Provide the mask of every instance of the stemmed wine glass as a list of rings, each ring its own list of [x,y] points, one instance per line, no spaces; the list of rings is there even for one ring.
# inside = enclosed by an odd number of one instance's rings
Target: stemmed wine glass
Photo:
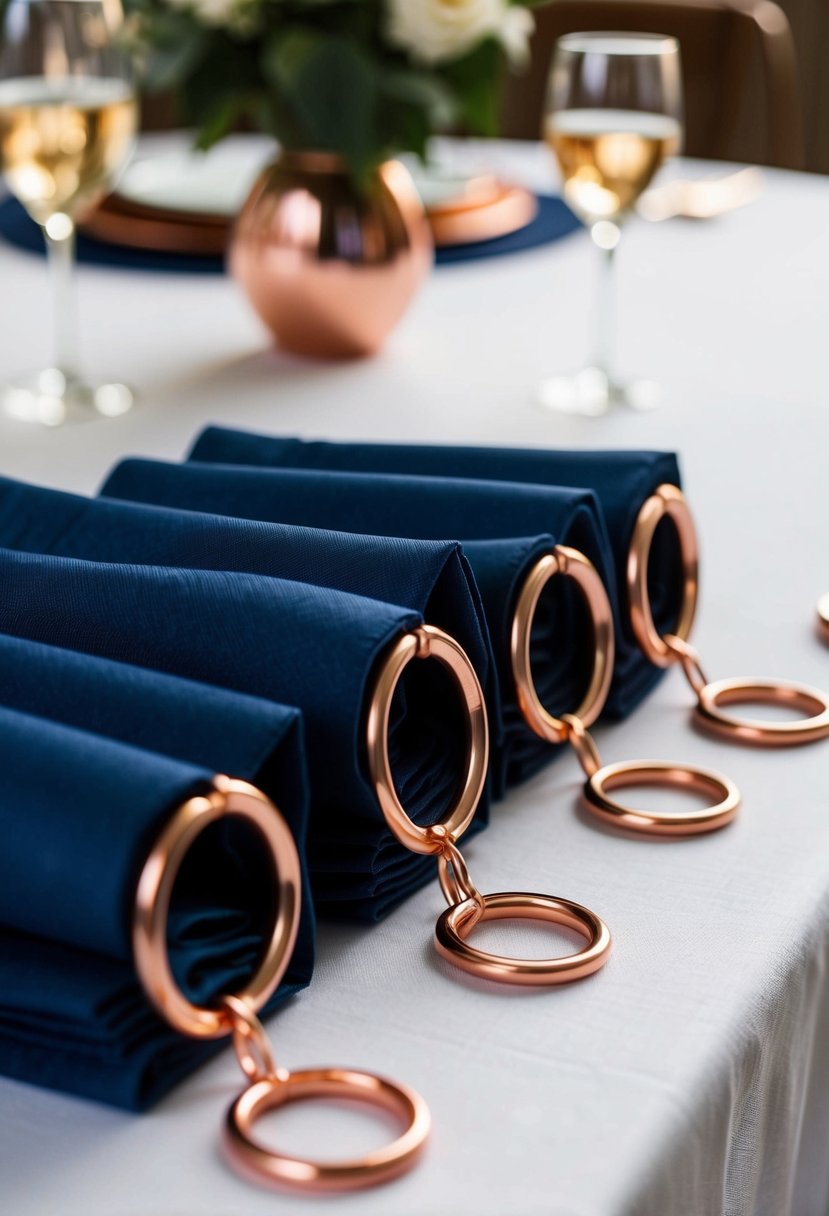
[[[543,135],[557,157],[563,179],[565,200],[588,226],[601,255],[602,269],[596,346],[592,364],[573,376],[550,379],[539,388],[542,403],[561,412],[598,415],[619,404],[641,409],[658,405],[658,386],[651,381],[621,383],[613,370],[614,315],[613,304],[615,254],[624,221],[666,157],[679,152],[682,135],[682,89],[679,48],[675,38],[655,34],[573,33],[558,39],[550,73]]]
[[[4,7],[0,48],[0,161],[6,184],[44,233],[52,282],[54,318],[54,365],[0,389],[3,408],[14,416],[57,426],[70,417],[122,414],[131,407],[133,394],[123,384],[91,384],[81,377],[78,361],[74,267],[75,219],[109,190],[133,151],[137,122],[137,104],[127,57],[117,45],[120,0],[9,0]]]

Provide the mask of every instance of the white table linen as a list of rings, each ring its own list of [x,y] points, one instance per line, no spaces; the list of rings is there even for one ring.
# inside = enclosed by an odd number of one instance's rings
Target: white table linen
[[[585,983],[550,991],[512,990],[461,978],[438,958],[429,942],[442,897],[433,883],[375,929],[323,925],[312,988],[269,1022],[278,1057],[288,1066],[345,1063],[390,1074],[419,1088],[432,1107],[435,1134],[422,1167],[386,1189],[334,1199],[295,1198],[249,1186],[227,1169],[216,1148],[220,1120],[242,1077],[228,1049],[147,1115],[133,1116],[0,1078],[0,1207],[11,1216],[224,1216],[273,1212],[505,1216],[825,1216],[829,1209],[829,742],[794,750],[746,750],[704,737],[690,729],[691,693],[674,670],[626,724],[597,732],[605,759],[656,757],[702,763],[728,772],[742,788],[745,804],[734,826],[710,837],[661,844],[611,833],[575,810],[580,769],[569,754],[495,808],[492,827],[467,849],[473,877],[482,890],[546,890],[588,904],[606,919],[617,941],[610,965]],[[372,361],[325,365],[276,354],[231,281],[82,267],[80,281],[85,357],[90,371],[126,379],[139,391],[141,404],[128,417],[48,431],[0,418],[0,473],[70,490],[94,492],[115,460],[128,453],[178,459],[205,422],[313,436],[527,445],[677,448],[703,542],[702,611],[693,637],[712,676],[769,674],[829,686],[829,651],[814,634],[815,601],[829,586],[827,354],[826,301],[829,296],[829,179],[769,171],[766,193],[749,208],[712,222],[631,223],[620,253],[620,353],[623,370],[663,381],[665,406],[654,414],[617,413],[600,420],[554,417],[533,403],[533,388],[543,376],[575,367],[586,353],[597,266],[586,235],[525,254],[437,269],[383,353]],[[0,376],[48,360],[48,283],[40,260],[0,246]],[[280,1144],[343,1152],[371,1141],[338,1113],[311,1106],[279,1116]],[[516,175],[538,184],[553,183],[546,152],[526,147],[499,149]],[[479,943],[534,948],[527,929],[481,929]]]

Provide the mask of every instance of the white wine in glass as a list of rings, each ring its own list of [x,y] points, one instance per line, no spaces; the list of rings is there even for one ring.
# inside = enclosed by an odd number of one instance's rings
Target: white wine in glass
[[[11,0],[5,11],[0,57],[0,163],[7,186],[43,230],[53,281],[54,331],[54,365],[0,389],[5,410],[18,417],[56,426],[71,417],[121,414],[131,407],[133,394],[121,383],[91,384],[79,372],[74,281],[75,220],[111,188],[133,151],[137,124],[137,105],[127,62],[115,43],[112,0]]]
[[[543,135],[556,156],[561,171],[565,200],[586,224],[602,255],[603,274],[596,348],[591,364],[574,375],[557,377],[543,383],[539,392],[543,404],[566,413],[600,414],[617,404],[647,409],[658,403],[658,388],[650,381],[623,384],[613,371],[613,322],[614,256],[623,223],[665,159],[679,152],[682,139],[682,96],[679,51],[675,38],[652,34],[585,33],[568,35],[557,42],[550,79]]]

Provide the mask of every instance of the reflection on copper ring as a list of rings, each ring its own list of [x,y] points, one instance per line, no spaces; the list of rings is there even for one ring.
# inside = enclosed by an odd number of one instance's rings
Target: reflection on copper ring
[[[428,1108],[419,1094],[407,1087],[377,1075],[341,1068],[322,1068],[298,1071],[260,1079],[242,1093],[227,1111],[224,1135],[225,1150],[234,1167],[254,1181],[310,1192],[339,1191],[362,1189],[389,1181],[411,1169],[422,1155],[430,1133],[431,1121]],[[260,1144],[253,1136],[254,1125],[261,1116],[285,1104],[316,1097],[361,1102],[389,1113],[399,1121],[403,1131],[393,1142],[357,1160],[323,1163],[284,1155]]]
[[[829,642],[829,593],[825,593],[820,599],[817,606],[817,626],[819,635],[824,642]]]
[[[608,960],[612,946],[611,935],[605,923],[589,909],[570,901],[542,894],[506,892],[483,895],[480,904],[471,898],[447,908],[437,921],[435,935],[437,951],[451,963],[480,978],[525,985],[550,986],[582,979],[600,969]],[[479,950],[469,944],[466,938],[475,926],[486,921],[506,918],[541,920],[565,926],[578,932],[587,939],[588,947],[572,955],[542,959],[516,959]]]
[[[582,703],[573,713],[586,727],[595,721],[604,706],[612,678],[614,659],[614,639],[611,606],[601,578],[592,563],[581,553],[567,546],[557,545],[552,552],[541,557],[529,572],[519,594],[511,628],[511,662],[519,703],[526,722],[537,735],[550,742],[561,743],[568,739],[569,732],[565,721],[550,714],[539,698],[532,673],[531,658],[531,638],[535,615],[542,592],[553,577],[563,575],[573,579],[582,594],[590,616],[594,646],[593,664],[589,686]]]
[[[249,822],[256,828],[270,854],[278,893],[273,921],[261,963],[247,985],[235,995],[253,1011],[258,1010],[274,992],[288,964],[296,938],[299,920],[301,892],[299,859],[291,832],[275,806],[251,784],[218,775],[208,795],[195,797],[182,804],[165,825],[145,863],[138,882],[133,919],[133,949],[136,968],[148,998],[173,1029],[195,1038],[218,1038],[230,1033],[234,1025],[226,1007],[196,1006],[187,999],[174,979],[170,966],[167,945],[167,922],[171,895],[180,866],[194,841],[209,825],[233,815]]]
[[[627,586],[632,628],[642,651],[651,662],[660,667],[668,667],[677,659],[676,653],[658,633],[651,610],[648,587],[648,565],[654,534],[661,520],[667,516],[674,525],[679,545],[682,570],[682,596],[677,625],[671,632],[685,642],[690,635],[697,607],[699,578],[699,547],[693,519],[683,494],[675,485],[663,484],[644,503],[637,517],[627,558]]]
[[[749,744],[786,746],[811,742],[829,735],[829,698],[818,689],[805,684],[759,679],[731,678],[709,683],[701,689],[696,710],[700,724],[716,732]],[[724,706],[751,702],[772,705],[797,711],[808,716],[786,721],[772,721],[741,716],[722,710]]]
[[[606,765],[587,779],[583,787],[583,796],[588,810],[616,826],[637,832],[658,835],[685,836],[710,832],[726,826],[735,816],[740,804],[739,790],[730,779],[712,770],[660,761],[630,761]],[[644,785],[654,785],[682,792],[700,793],[716,799],[713,806],[678,814],[630,808],[610,797],[610,791]]]
[[[468,657],[456,641],[440,629],[424,625],[402,636],[387,653],[370,698],[367,725],[368,766],[375,793],[388,825],[401,843],[416,853],[434,855],[442,852],[447,834],[453,840],[459,839],[474,816],[486,778],[488,759],[488,724],[483,695],[477,675]],[[466,712],[467,728],[466,762],[463,786],[454,805],[439,823],[446,831],[442,834],[415,824],[401,805],[395,786],[388,751],[388,730],[391,707],[396,687],[405,669],[413,659],[433,658],[448,670],[459,692]]]

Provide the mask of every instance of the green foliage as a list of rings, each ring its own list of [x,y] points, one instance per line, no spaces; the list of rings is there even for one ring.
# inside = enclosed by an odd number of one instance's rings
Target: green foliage
[[[386,0],[236,0],[221,17],[184,6],[185,0],[126,0],[133,36],[145,66],[144,81],[147,90],[174,90],[184,121],[199,128],[199,145],[208,148],[242,120],[274,135],[285,147],[324,150],[340,154],[359,178],[392,153],[409,149],[422,155],[429,135],[459,125],[473,133],[494,134],[497,128],[498,99],[504,56],[500,43],[489,37],[463,56],[437,65],[426,65],[389,44],[385,36]]]

